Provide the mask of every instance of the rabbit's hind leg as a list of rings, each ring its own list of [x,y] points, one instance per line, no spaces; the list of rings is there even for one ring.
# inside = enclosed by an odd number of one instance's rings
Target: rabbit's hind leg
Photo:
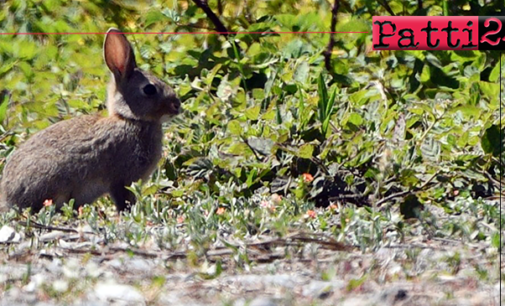
[[[136,203],[136,199],[134,194],[124,186],[127,184],[121,183],[117,184],[115,184],[111,189],[110,194],[115,204],[118,211],[119,212],[130,209],[130,207]]]
[[[91,204],[95,201],[100,197],[107,193],[108,190],[107,185],[103,180],[97,179],[89,179],[85,180],[79,184],[75,184],[69,198],[74,199],[74,208],[77,208],[86,204]]]

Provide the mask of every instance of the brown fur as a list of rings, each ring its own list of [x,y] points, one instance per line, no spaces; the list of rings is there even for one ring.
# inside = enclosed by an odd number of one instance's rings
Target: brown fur
[[[17,206],[21,208],[31,207],[36,211],[41,209],[45,200],[51,199],[58,209],[70,199],[74,199],[77,206],[93,202],[99,197],[105,194],[111,195],[119,211],[126,209],[135,202],[135,196],[124,187],[140,179],[145,180],[151,175],[161,157],[162,139],[161,117],[165,115],[173,116],[179,113],[180,103],[172,89],[154,76],[137,68],[132,48],[124,36],[112,28],[107,34],[104,46],[106,62],[113,75],[108,91],[108,103],[109,117],[103,117],[91,115],[78,117],[57,123],[35,134],[13,153],[5,166],[0,187],[0,207]],[[156,93],[148,96],[143,89],[148,84],[156,86]]]

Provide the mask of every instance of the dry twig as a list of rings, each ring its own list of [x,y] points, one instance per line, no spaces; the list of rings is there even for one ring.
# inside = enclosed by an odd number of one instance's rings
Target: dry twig
[[[50,226],[43,225],[33,221],[28,222],[26,221],[19,221],[18,224],[25,227],[31,227],[39,229],[43,229],[53,231],[57,231],[74,233],[91,234],[95,234],[95,233],[87,231],[80,231],[75,229],[69,228],[58,227]]]

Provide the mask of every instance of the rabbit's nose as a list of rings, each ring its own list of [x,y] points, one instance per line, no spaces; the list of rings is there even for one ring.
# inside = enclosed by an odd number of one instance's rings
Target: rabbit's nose
[[[175,99],[172,104],[172,106],[176,113],[180,113],[181,111],[181,103],[179,99]]]

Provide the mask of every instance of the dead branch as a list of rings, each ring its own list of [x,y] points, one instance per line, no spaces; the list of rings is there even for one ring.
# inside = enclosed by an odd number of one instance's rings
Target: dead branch
[[[428,185],[439,173],[439,171],[437,171],[425,182],[420,186],[416,187],[411,190],[404,191],[392,194],[378,201],[374,204],[378,207],[387,202],[395,198],[402,197],[403,197],[411,193],[415,193],[419,191],[424,190]]]

